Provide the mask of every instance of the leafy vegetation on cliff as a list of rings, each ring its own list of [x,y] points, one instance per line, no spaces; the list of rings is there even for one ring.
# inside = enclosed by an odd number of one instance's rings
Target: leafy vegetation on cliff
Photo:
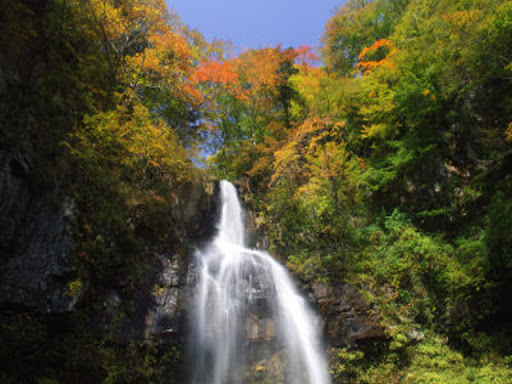
[[[223,147],[211,160],[218,175],[242,181],[259,221],[269,234],[272,251],[287,258],[288,265],[306,280],[348,281],[360,286],[380,314],[389,338],[384,346],[337,353],[333,361],[335,375],[348,382],[384,382],[404,380],[408,382],[510,382],[510,303],[512,269],[510,248],[511,160],[511,83],[512,52],[507,42],[512,36],[512,2],[491,0],[465,1],[354,1],[345,3],[327,24],[323,52],[324,67],[313,66],[297,54],[290,59],[273,56],[266,59],[280,63],[261,68],[270,72],[264,78],[278,80],[261,88],[248,75],[233,83],[258,94],[251,102],[234,100],[242,136],[222,141]],[[254,100],[270,100],[270,108],[255,110]],[[218,131],[235,118],[216,119]]]
[[[56,190],[59,196],[72,196],[76,204],[75,236],[79,238],[68,293],[78,298],[87,287],[87,307],[101,296],[101,290],[110,283],[127,293],[135,291],[140,273],[137,268],[148,243],[177,248],[186,246],[178,207],[187,199],[188,184],[210,173],[239,182],[262,230],[268,233],[272,252],[279,256],[305,281],[346,281],[357,285],[380,315],[389,338],[352,349],[333,349],[331,368],[335,381],[361,383],[392,382],[511,382],[512,203],[512,0],[348,0],[326,25],[321,62],[308,47],[251,49],[234,58],[225,58],[225,43],[207,43],[199,33],[182,25],[176,16],[168,16],[163,0],[35,0],[26,2],[3,0],[1,5],[0,80],[0,150],[16,153],[30,165],[30,185],[41,194]],[[177,362],[176,352],[133,346],[122,349],[87,338],[72,340],[82,329],[56,342],[37,316],[15,314],[2,321],[1,333],[10,339],[25,366],[45,367],[39,371],[24,370],[26,382],[66,382],[77,377],[47,368],[63,361],[62,371],[93,372],[94,380],[112,383],[161,382],[168,369],[154,360]],[[7,383],[19,365],[3,364],[0,378]],[[27,345],[19,335],[21,322],[33,330]],[[197,168],[199,151],[212,153],[202,170]],[[1,348],[1,361],[12,362],[11,350]],[[76,342],[83,342],[80,356],[71,353]],[[55,351],[36,364],[44,350]],[[41,348],[32,355],[28,344]]]

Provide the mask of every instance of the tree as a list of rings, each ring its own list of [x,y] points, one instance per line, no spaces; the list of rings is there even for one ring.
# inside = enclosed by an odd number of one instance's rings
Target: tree
[[[352,73],[357,62],[362,47],[367,47],[377,40],[388,38],[392,32],[401,15],[407,8],[409,0],[348,0],[329,21],[323,39],[323,55],[328,69],[342,75],[348,75]]]

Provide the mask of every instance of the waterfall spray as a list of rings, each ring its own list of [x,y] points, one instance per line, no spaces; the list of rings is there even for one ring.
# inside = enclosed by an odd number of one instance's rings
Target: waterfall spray
[[[196,252],[199,277],[193,304],[191,346],[193,358],[192,384],[235,384],[251,382],[247,373],[250,350],[246,335],[253,311],[264,312],[269,320],[265,331],[267,336],[274,339],[276,348],[284,357],[286,367],[282,379],[283,383],[326,384],[330,382],[319,336],[320,321],[294,286],[292,280],[286,270],[266,252],[246,248],[243,212],[234,186],[226,181],[220,182],[222,210],[216,237],[203,249]]]

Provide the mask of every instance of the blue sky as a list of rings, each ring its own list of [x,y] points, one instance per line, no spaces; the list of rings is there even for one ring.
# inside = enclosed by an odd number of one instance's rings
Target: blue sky
[[[268,46],[275,46],[281,42],[283,48],[292,46],[307,45],[314,47],[318,46],[321,37],[326,23],[339,6],[343,4],[344,0],[166,0],[169,10],[173,10],[179,15],[185,24],[202,32],[207,39],[218,38],[231,41],[239,48],[262,48]]]

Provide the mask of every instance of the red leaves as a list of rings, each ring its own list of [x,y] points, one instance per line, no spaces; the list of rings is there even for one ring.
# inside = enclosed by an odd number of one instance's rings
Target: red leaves
[[[191,81],[196,84],[202,82],[207,82],[221,84],[225,85],[230,84],[235,84],[238,79],[238,74],[234,71],[232,63],[227,61],[223,62],[213,61],[208,61],[208,62],[200,64],[193,76],[191,77]]]
[[[191,85],[197,89],[198,85],[204,86],[201,93],[205,96],[214,89],[219,88],[239,99],[245,99],[246,96],[241,87],[238,74],[235,67],[235,61],[226,61],[222,62],[212,60],[202,63],[196,68],[195,72],[191,75],[190,80]]]

